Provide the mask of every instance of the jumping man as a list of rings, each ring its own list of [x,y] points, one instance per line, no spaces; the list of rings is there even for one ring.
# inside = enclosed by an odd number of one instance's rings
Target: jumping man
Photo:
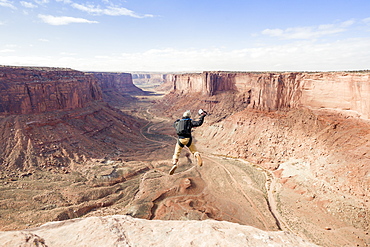
[[[184,113],[182,119],[178,119],[174,122],[174,126],[176,130],[178,137],[173,158],[173,165],[169,173],[171,175],[173,174],[177,167],[178,160],[182,149],[185,146],[187,146],[196,159],[199,166],[202,166],[202,160],[200,154],[197,150],[193,142],[192,143],[192,138],[191,131],[193,127],[198,127],[202,125],[205,117],[208,114],[200,108],[199,113],[200,117],[198,121],[191,120],[191,114],[189,110]]]

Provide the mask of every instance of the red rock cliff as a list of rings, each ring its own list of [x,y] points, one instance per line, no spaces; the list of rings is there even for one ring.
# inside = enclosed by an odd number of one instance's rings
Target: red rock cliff
[[[338,111],[346,114],[357,115],[366,119],[370,119],[370,72],[365,72],[361,73],[357,72],[298,73],[258,73],[236,72],[205,72],[201,73],[169,75],[166,82],[172,84],[172,90],[176,93],[180,94],[193,93],[201,93],[205,95],[211,96],[223,91],[235,91],[245,94],[248,102],[248,107],[261,110],[276,110],[286,108],[295,108],[299,106],[303,106],[308,108],[319,109],[323,108]]]
[[[25,67],[20,67],[0,66],[0,114],[22,114],[48,112],[48,111],[74,109],[83,107],[89,102],[102,99],[101,91],[94,77],[86,75],[85,73],[69,69],[57,68]]]
[[[140,93],[143,91],[137,87],[133,84],[132,75],[129,73],[124,73],[102,72],[94,72],[90,74],[96,76],[94,77],[98,79],[98,84],[99,84],[103,91],[108,90],[114,90],[115,92],[122,93]]]

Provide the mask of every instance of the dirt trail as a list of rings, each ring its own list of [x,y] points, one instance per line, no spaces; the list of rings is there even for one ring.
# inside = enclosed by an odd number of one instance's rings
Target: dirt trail
[[[265,228],[265,230],[269,230],[267,221],[259,209],[248,194],[244,191],[240,184],[234,177],[230,171],[230,170],[226,168],[226,166],[218,162],[213,158],[207,157],[204,158],[212,162],[212,165],[217,165],[222,167],[227,173],[232,180],[232,181],[234,184],[235,189],[240,191],[243,195],[248,201],[255,211],[259,216],[261,221],[262,221]]]

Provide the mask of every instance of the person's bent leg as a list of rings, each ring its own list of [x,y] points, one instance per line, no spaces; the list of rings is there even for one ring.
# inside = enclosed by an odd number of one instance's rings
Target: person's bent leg
[[[172,160],[173,165],[169,173],[170,175],[174,174],[175,170],[177,169],[177,165],[182,148],[189,142],[190,138],[186,138],[184,139],[178,139],[178,141],[177,141],[173,157],[173,162]],[[180,142],[183,146],[182,146],[178,143]]]
[[[192,143],[189,147],[189,149],[194,156],[197,161],[197,164],[200,166],[202,166],[203,162],[200,154],[197,150],[194,144]]]
[[[173,164],[176,165],[178,161],[181,151],[183,147],[180,146],[179,143],[176,143],[175,149],[172,161]]]
[[[169,172],[170,176],[171,174],[172,176],[177,168],[177,165],[180,153],[181,153],[182,148],[177,142],[175,148],[175,149],[172,161],[173,166],[172,167]]]

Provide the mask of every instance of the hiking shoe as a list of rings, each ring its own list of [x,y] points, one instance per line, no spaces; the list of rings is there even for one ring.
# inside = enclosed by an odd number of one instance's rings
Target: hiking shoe
[[[199,153],[196,157],[197,160],[197,164],[201,167],[203,163],[202,160],[201,156],[200,155]]]
[[[169,175],[173,175],[176,169],[177,169],[177,165],[175,165],[177,164],[173,165],[169,173]]]

